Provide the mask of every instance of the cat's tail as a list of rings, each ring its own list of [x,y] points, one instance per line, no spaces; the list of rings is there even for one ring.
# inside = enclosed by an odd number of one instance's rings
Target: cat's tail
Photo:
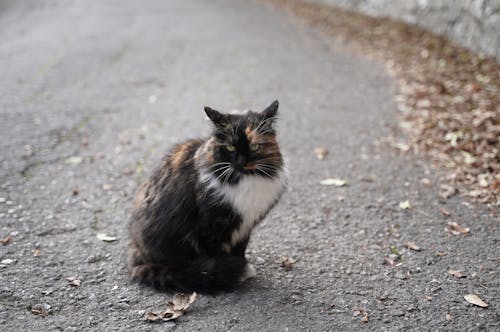
[[[188,292],[195,291],[209,293],[214,293],[218,291],[234,289],[242,280],[242,274],[244,273],[247,262],[244,257],[230,256],[222,256],[224,257],[207,258],[194,261],[186,267],[178,268],[168,267],[164,265],[148,263],[131,267],[130,272],[132,280],[149,285],[161,290],[175,290]]]

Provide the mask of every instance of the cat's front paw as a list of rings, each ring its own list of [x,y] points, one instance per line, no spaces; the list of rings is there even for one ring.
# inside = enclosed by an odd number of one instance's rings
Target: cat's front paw
[[[240,282],[243,282],[247,280],[248,279],[255,277],[256,275],[257,274],[255,269],[251,264],[247,263],[240,277]]]

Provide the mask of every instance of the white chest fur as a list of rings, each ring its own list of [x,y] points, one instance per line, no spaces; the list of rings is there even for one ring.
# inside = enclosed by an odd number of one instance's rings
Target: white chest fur
[[[238,229],[234,231],[231,237],[231,246],[248,236],[254,226],[276,201],[280,196],[283,191],[285,181],[283,172],[274,179],[270,179],[259,176],[245,176],[237,185],[231,186],[227,185],[220,188],[220,190],[226,200],[230,202],[233,206],[240,214],[243,220]]]

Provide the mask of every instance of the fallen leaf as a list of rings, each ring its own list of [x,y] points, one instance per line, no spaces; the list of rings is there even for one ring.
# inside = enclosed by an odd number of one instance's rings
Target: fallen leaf
[[[364,310],[355,310],[353,314],[354,317],[361,316],[362,316],[361,321],[365,323],[367,323],[369,321],[368,316],[368,312]]]
[[[319,147],[314,149],[314,152],[316,156],[319,160],[323,160],[324,158],[329,152],[326,148]]]
[[[33,252],[33,256],[36,257],[40,256],[41,252],[41,250],[39,249],[35,249]]]
[[[81,280],[80,280],[75,277],[67,277],[66,280],[68,281],[68,285],[70,286],[77,287],[81,285]]]
[[[413,242],[410,241],[405,244],[407,248],[408,248],[415,251],[421,251],[421,248]]]
[[[166,303],[166,309],[163,311],[151,312],[147,312],[145,315],[146,320],[154,322],[159,320],[166,321],[177,319],[178,317],[182,316],[189,307],[197,298],[197,293],[193,292],[192,294],[176,293],[174,296],[174,298]]]
[[[0,243],[3,245],[5,245],[9,244],[12,238],[11,239],[11,235],[8,235],[8,236],[2,239],[0,239]]]
[[[45,303],[41,304],[37,304],[33,306],[30,306],[29,308],[32,313],[39,316],[44,317],[48,316],[51,312],[51,307],[49,304]]]
[[[294,264],[298,261],[286,256],[282,256],[281,259],[281,265],[286,271],[290,271],[294,268]]]
[[[411,205],[409,201],[407,200],[405,201],[399,202],[399,208],[404,210],[412,208],[411,207]]]
[[[336,178],[330,178],[320,181],[320,184],[326,186],[333,186],[340,187],[345,186],[347,185],[347,181],[342,179]]]
[[[470,229],[466,227],[463,227],[459,225],[455,222],[448,222],[448,224],[453,234],[457,235],[460,234],[466,234],[470,233]]]
[[[469,294],[464,296],[464,299],[468,302],[475,305],[483,308],[487,308],[488,306],[488,304],[487,304],[478,296],[474,294]]]
[[[444,252],[437,252],[434,254],[438,257],[442,257],[448,255]]]
[[[429,187],[433,184],[432,183],[428,178],[422,178],[420,181],[421,184],[425,186]]]
[[[106,184],[108,183],[102,185],[102,189],[108,191],[112,189],[113,187],[113,185],[111,184]]]
[[[445,209],[443,208],[441,208],[439,209],[442,214],[447,217],[451,215],[451,213]]]
[[[448,273],[454,277],[457,278],[464,278],[467,277],[460,272],[462,271],[457,270],[448,270]]]
[[[113,236],[110,236],[104,233],[98,233],[96,236],[96,238],[102,241],[107,242],[112,242],[117,241],[117,238]]]
[[[453,196],[457,193],[457,189],[454,187],[447,185],[441,185],[441,189],[439,194],[442,198],[447,199]]]
[[[69,164],[75,166],[80,164],[83,160],[83,158],[79,156],[74,156],[67,158],[65,161],[66,164]]]
[[[393,147],[398,149],[403,152],[406,152],[410,150],[410,146],[408,144],[396,142],[392,144]]]

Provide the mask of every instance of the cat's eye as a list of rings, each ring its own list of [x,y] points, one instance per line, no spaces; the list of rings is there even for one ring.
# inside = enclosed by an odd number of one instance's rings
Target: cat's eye
[[[233,145],[226,145],[226,149],[231,152],[234,152],[236,149],[237,148]]]
[[[260,147],[260,145],[258,144],[251,144],[250,146],[250,150],[253,151],[257,151]]]

